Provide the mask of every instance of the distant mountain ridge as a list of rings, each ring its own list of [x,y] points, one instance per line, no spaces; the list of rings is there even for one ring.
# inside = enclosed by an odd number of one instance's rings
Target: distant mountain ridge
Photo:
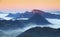
[[[46,20],[42,15],[38,13],[34,13],[33,17],[32,15],[28,20],[4,20],[0,21],[0,28],[4,27],[4,29],[7,28],[5,29],[16,28],[22,28],[27,26],[30,25],[31,22],[33,26],[34,25],[36,24],[37,25],[50,25],[51,23]]]
[[[42,15],[43,17],[47,18],[56,19],[60,19],[60,15],[55,14],[51,14],[51,12],[49,13],[50,12],[45,12],[41,10],[36,9],[31,11],[34,13],[38,13]],[[58,11],[57,13],[59,13]]]
[[[60,15],[52,14],[51,13],[42,11],[42,10],[35,9],[30,12],[26,11],[25,13],[15,13],[17,14],[8,13],[10,14],[5,17],[15,17],[12,19],[16,18],[14,19],[19,18],[29,18],[33,16],[35,14],[33,13],[38,13],[44,17],[47,18],[56,19],[60,19]]]
[[[20,17],[21,14],[20,13],[16,13],[14,14],[10,13],[5,17]]]

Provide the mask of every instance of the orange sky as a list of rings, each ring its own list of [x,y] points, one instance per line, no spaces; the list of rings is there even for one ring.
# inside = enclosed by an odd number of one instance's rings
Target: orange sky
[[[45,9],[43,10],[50,9],[57,9],[55,10],[59,9],[60,11],[60,0],[0,0],[0,10],[14,10],[27,9]]]

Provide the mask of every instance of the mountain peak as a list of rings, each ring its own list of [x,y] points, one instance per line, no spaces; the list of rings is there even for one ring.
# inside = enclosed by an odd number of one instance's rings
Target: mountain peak
[[[43,24],[52,24],[46,20],[43,16],[38,13],[35,13],[29,20],[30,22],[38,24],[38,25]]]
[[[44,11],[36,9],[33,9],[32,12],[35,13],[44,13]]]

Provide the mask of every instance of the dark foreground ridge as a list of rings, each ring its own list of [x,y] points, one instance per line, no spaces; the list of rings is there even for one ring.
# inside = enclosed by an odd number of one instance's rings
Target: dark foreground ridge
[[[36,28],[32,28],[28,30],[17,36],[18,37],[60,37],[60,29],[55,29],[47,27],[42,27],[44,28],[38,27],[34,27]]]

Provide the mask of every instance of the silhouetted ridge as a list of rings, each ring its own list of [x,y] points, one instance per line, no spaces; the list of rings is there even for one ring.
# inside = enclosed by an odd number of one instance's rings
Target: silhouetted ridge
[[[21,14],[19,13],[14,14],[10,13],[5,17],[21,17]]]
[[[22,28],[26,26],[24,23],[26,21],[16,20],[15,21],[9,20],[0,20],[0,29],[4,29],[2,30],[8,29],[6,30],[13,29]]]
[[[60,28],[59,30],[57,29],[55,29],[47,27],[42,27],[44,28],[38,27],[34,27],[36,28],[32,28],[28,30],[17,36],[18,37],[60,37],[60,31],[59,33]]]
[[[60,19],[60,15],[54,14],[50,14],[52,13],[42,11],[42,10],[35,9],[31,11],[34,13],[38,13],[42,15],[43,17],[48,18],[59,19]],[[59,11],[58,10],[58,12],[59,12]]]

